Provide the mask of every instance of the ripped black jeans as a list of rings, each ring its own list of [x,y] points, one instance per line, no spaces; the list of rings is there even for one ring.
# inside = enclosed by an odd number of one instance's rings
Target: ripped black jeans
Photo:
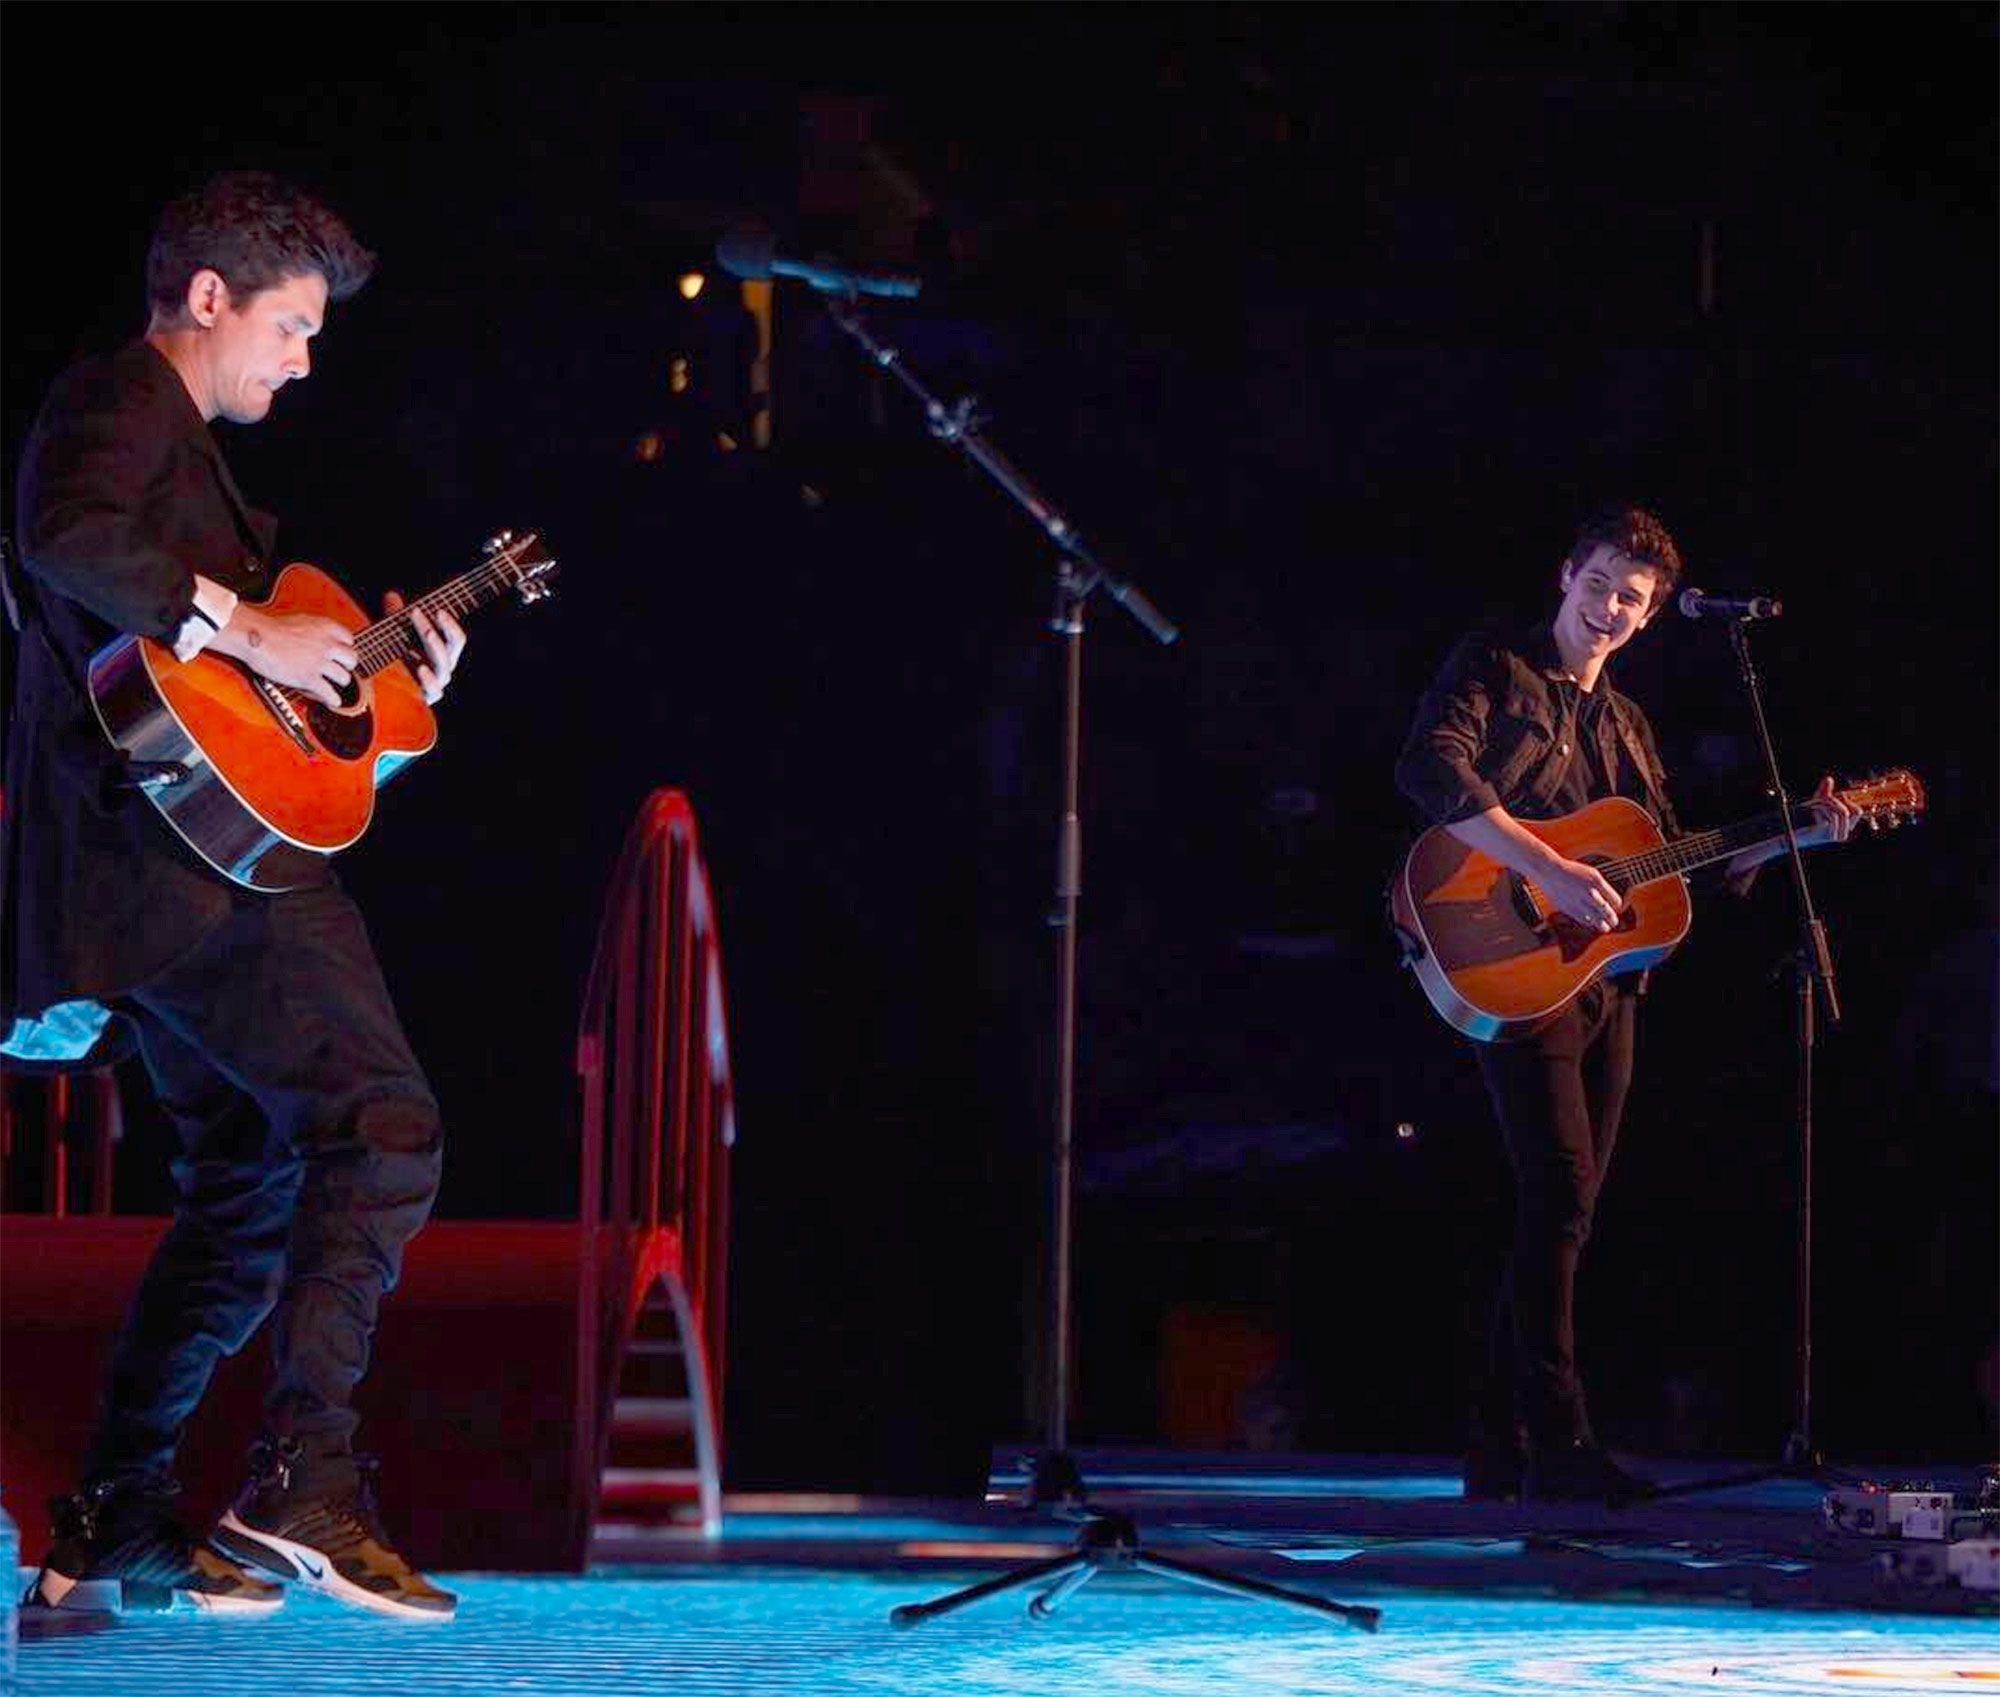
[[[358,910],[335,882],[273,896],[239,893],[231,917],[183,959],[116,1004],[134,1026],[154,1088],[180,1136],[175,1218],[146,1271],[112,1350],[101,1417],[85,1458],[85,1483],[170,1473],[181,1435],[223,1357],[239,1350],[271,1316],[273,1372],[265,1400],[266,1429],[324,1456],[345,1455],[356,1427],[351,1395],[367,1367],[379,1304],[398,1281],[404,1247],[430,1215],[443,1165],[440,1112],[399,1024]]]

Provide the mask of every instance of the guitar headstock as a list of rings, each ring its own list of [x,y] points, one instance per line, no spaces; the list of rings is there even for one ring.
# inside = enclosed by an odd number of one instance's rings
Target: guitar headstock
[[[1925,810],[1926,798],[1922,782],[1907,769],[1900,768],[1863,780],[1840,791],[1840,797],[1861,815],[1861,821],[1874,831],[1889,829],[1917,820]]]
[[[538,532],[517,533],[503,530],[485,542],[482,551],[487,565],[498,571],[524,604],[532,604],[552,594],[559,563],[547,550]]]

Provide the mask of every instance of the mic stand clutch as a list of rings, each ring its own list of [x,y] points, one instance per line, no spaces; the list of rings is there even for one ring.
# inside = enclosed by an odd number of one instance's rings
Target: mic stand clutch
[[[1131,1517],[1092,1510],[1080,1470],[1067,1450],[1070,1385],[1074,1097],[1076,1045],[1077,915],[1082,883],[1079,764],[1084,604],[1099,587],[1164,645],[1180,634],[1135,585],[1116,576],[1094,557],[1065,517],[981,434],[982,421],[970,397],[946,407],[907,367],[898,350],[877,338],[862,321],[851,296],[829,295],[828,310],[835,323],[919,402],[934,437],[961,452],[1012,496],[1057,548],[1055,606],[1049,627],[1066,645],[1063,727],[1063,800],[1058,842],[1056,905],[1051,921],[1058,932],[1057,1059],[1051,1187],[1050,1345],[1046,1448],[1032,1463],[1031,1505],[1081,1523],[1071,1554],[1027,1564],[931,1601],[894,1608],[889,1618],[903,1628],[1001,1592],[1038,1586],[1028,1608],[1031,1619],[1046,1620],[1062,1601],[1103,1570],[1139,1570],[1211,1589],[1300,1607],[1372,1631],[1380,1618],[1378,1609],[1346,1605],[1146,1552]]]
[[[1654,1491],[1653,1498],[1682,1496],[1775,1478],[1793,1478],[1824,1482],[1832,1476],[1812,1438],[1813,1088],[1818,1015],[1822,1010],[1829,1026],[1840,1024],[1840,1011],[1826,930],[1811,895],[1747,637],[1749,614],[1732,618],[1727,627],[1764,762],[1769,791],[1777,800],[1800,937],[1786,964],[1795,986],[1797,1185],[1795,1324],[1795,1422],[1777,1466],[1732,1476],[1692,1481]]]

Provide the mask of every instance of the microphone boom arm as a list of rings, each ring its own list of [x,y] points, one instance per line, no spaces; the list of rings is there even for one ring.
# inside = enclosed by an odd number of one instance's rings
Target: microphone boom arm
[[[1093,556],[1078,532],[1001,451],[981,434],[983,422],[975,401],[968,396],[947,407],[910,371],[899,350],[880,341],[863,321],[851,296],[828,295],[827,310],[838,326],[862,348],[872,362],[889,373],[920,403],[932,436],[962,452],[1007,492],[1054,544],[1071,568],[1071,592],[1078,601],[1099,586],[1162,644],[1172,644],[1181,633],[1134,584],[1117,576]]]

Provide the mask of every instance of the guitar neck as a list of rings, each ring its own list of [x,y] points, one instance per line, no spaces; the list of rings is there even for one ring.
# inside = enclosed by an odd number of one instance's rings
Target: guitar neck
[[[1599,868],[1606,878],[1619,888],[1631,888],[1732,858],[1746,850],[1779,839],[1783,834],[1783,819],[1778,811],[1772,810],[1727,827],[1685,836],[1633,855],[1608,861]],[[1798,809],[1794,808],[1794,827],[1802,830],[1809,821],[1801,822]]]
[[[433,620],[442,611],[461,619],[519,584],[521,567],[509,557],[496,557],[485,561],[357,633],[355,641],[359,659],[357,673],[371,676],[422,648],[410,616],[420,609]]]

